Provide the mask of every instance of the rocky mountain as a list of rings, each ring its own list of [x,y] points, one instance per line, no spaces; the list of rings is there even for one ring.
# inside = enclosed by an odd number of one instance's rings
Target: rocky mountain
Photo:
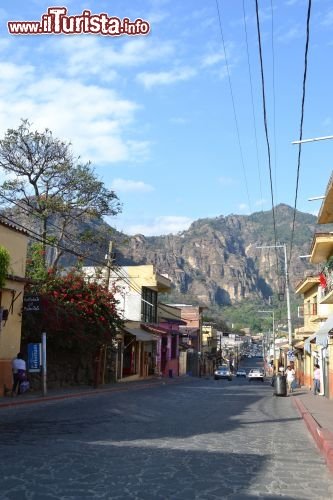
[[[174,288],[174,296],[181,294],[192,300],[209,305],[231,305],[247,299],[266,299],[274,293],[283,293],[285,289],[285,261],[283,248],[257,248],[260,247],[287,243],[287,257],[291,289],[302,279],[306,270],[317,270],[308,263],[308,259],[300,259],[299,256],[309,254],[312,238],[316,228],[316,216],[298,211],[296,215],[292,255],[289,260],[291,231],[293,218],[293,208],[282,204],[275,208],[277,241],[274,236],[272,211],[259,212],[248,215],[232,215],[198,220],[191,225],[189,229],[178,234],[158,237],[146,237],[142,235],[137,235],[124,239],[116,237],[115,245],[118,265],[153,263],[159,272],[167,275],[171,278]]]
[[[77,250],[93,256],[92,260],[86,260],[85,264],[94,265],[98,262],[104,263],[110,239],[112,239],[116,265],[154,264],[158,272],[168,275],[173,285],[172,299],[209,305],[223,306],[240,304],[247,300],[261,300],[285,291],[285,262],[283,248],[257,248],[279,244],[287,244],[291,293],[297,283],[304,277],[304,273],[309,270],[316,271],[314,267],[309,264],[308,259],[300,259],[299,256],[309,254],[312,238],[315,231],[324,229],[316,225],[316,217],[310,214],[298,212],[296,214],[292,256],[289,260],[290,241],[294,209],[282,203],[275,208],[276,231],[277,237],[275,241],[273,226],[272,211],[259,212],[248,215],[232,215],[201,219],[194,222],[189,229],[175,235],[148,237],[141,235],[127,236],[114,230],[102,220],[89,220],[82,226],[73,226],[70,239],[73,244],[76,239],[75,235],[84,232],[93,233],[97,242],[91,250],[88,243],[77,247]],[[11,218],[31,230],[37,230],[32,219],[27,219],[27,215],[13,209],[10,214]],[[73,265],[76,258],[69,253],[59,261],[64,266]],[[324,231],[329,231],[333,229],[325,227]],[[69,240],[64,240],[67,247]]]

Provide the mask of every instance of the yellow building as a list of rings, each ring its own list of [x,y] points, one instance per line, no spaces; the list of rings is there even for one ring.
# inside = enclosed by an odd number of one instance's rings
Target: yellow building
[[[4,286],[0,291],[0,305],[1,311],[0,332],[0,396],[4,396],[5,388],[10,388],[12,384],[12,380],[11,361],[20,350],[21,336],[21,325],[23,298],[25,279],[26,259],[28,240],[28,234],[12,225],[0,220],[0,246],[5,248],[8,252],[10,256],[10,264],[9,271]]]
[[[329,232],[319,232],[314,235],[311,247],[310,263],[318,265],[318,273],[314,276],[307,277],[296,287],[296,293],[302,293],[304,298],[304,326],[296,331],[296,338],[301,345],[304,340],[303,365],[304,385],[308,387],[312,386],[314,364],[319,364],[321,371],[321,394],[333,398],[333,234]],[[318,224],[333,223],[333,174],[329,181],[318,217]],[[302,347],[296,343],[295,347]]]
[[[303,351],[302,357],[297,359],[296,373],[298,374],[299,382],[309,388],[312,386],[314,359],[311,341],[320,327],[321,324],[326,321],[330,313],[331,308],[327,304],[322,304],[320,298],[322,293],[318,274],[305,277],[296,287],[295,294],[303,294],[303,305],[299,314],[304,317],[304,325],[295,330],[295,347]]]
[[[318,288],[318,302],[323,310],[325,307],[325,314],[315,333],[309,338],[305,344],[305,351],[310,352],[312,357],[319,365],[321,369],[321,393],[326,396],[332,398],[333,396],[333,234],[329,233],[315,233],[312,244],[310,262],[320,265],[320,285]],[[333,215],[331,219],[328,217],[329,222],[333,222]],[[310,346],[308,342],[313,342]]]
[[[112,290],[117,301],[117,312],[124,321],[124,327],[118,334],[116,360],[116,380],[129,379],[136,379],[159,373],[162,365],[161,352],[163,340],[159,334],[155,335],[142,328],[142,324],[158,324],[158,294],[170,291],[171,287],[171,282],[169,278],[157,272],[153,264],[144,265],[115,267],[109,271],[106,267],[83,267],[83,272],[90,277],[98,278],[102,281],[108,281],[109,290]],[[169,353],[173,351],[169,345]]]

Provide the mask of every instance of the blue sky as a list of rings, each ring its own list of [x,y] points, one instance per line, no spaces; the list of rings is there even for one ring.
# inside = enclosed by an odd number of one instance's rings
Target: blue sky
[[[41,0],[3,2],[0,11],[0,136],[9,128],[18,126],[21,118],[28,118],[38,130],[48,127],[58,137],[73,144],[73,152],[91,163],[107,187],[114,188],[123,205],[123,213],[108,222],[128,234],[142,233],[147,236],[182,231],[195,219],[232,214],[246,214],[271,208],[269,173],[264,133],[254,0],[244,0],[253,90],[257,139],[259,154],[257,158],[242,0],[219,0],[219,4],[226,54],[222,42],[216,0],[131,0],[46,2]],[[299,136],[307,5],[306,0],[273,0],[273,20],[270,0],[259,0],[269,132],[272,155],[272,170],[275,202],[294,205],[298,149],[290,143]],[[332,83],[333,69],[333,6],[330,0],[314,0],[312,9],[303,138],[333,135]],[[50,6],[67,6],[70,15],[79,15],[86,8],[94,14],[105,12],[111,17],[149,20],[151,30],[147,36],[104,37],[100,35],[70,35],[13,36],[8,33],[7,20],[39,20]],[[323,195],[332,169],[333,140],[303,145],[298,200],[298,210],[317,213],[321,202],[309,202],[308,197]],[[228,64],[241,144],[238,140],[227,71]]]

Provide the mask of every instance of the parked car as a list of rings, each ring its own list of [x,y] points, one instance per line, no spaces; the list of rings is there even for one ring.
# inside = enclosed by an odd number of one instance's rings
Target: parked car
[[[263,383],[264,379],[264,374],[263,370],[255,368],[256,369],[251,369],[248,374],[248,379],[250,383],[253,380],[261,380]]]
[[[221,366],[217,368],[214,373],[214,378],[215,380],[222,379],[227,379],[230,381],[232,380],[232,376],[230,368],[225,366]]]
[[[247,375],[246,370],[241,368],[237,370],[236,375],[238,377],[246,377]]]

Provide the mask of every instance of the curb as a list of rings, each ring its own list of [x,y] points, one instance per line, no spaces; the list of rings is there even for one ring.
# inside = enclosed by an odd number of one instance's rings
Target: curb
[[[293,402],[304,421],[316,444],[320,451],[324,457],[327,465],[331,473],[333,474],[333,433],[327,429],[321,427],[320,425],[311,414],[298,397],[294,397]]]
[[[24,400],[17,400],[15,399],[4,403],[0,402],[0,412],[2,408],[11,408],[19,406],[35,404],[53,401],[63,400],[67,399],[98,395],[100,394],[114,392],[125,392],[134,389],[141,389],[150,388],[156,386],[162,386],[183,381],[184,381],[184,377],[171,382],[167,379],[163,379],[148,383],[140,384],[128,382],[128,384],[123,383],[113,387],[102,389],[93,389],[80,392],[73,392],[65,394],[57,394],[44,397],[41,395]]]

